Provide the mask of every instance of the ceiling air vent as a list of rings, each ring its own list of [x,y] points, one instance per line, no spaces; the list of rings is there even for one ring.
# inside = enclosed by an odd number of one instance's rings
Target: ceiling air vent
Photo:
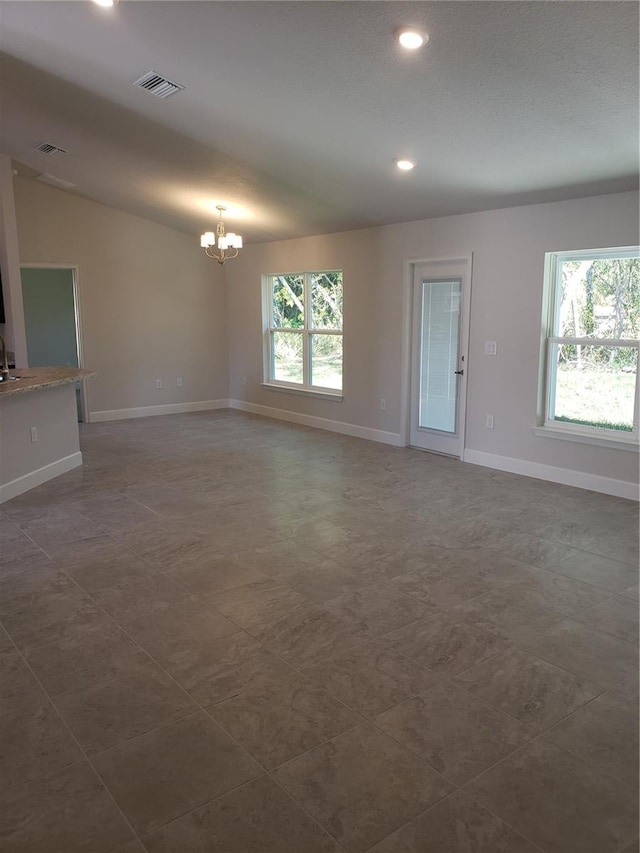
[[[165,78],[153,71],[150,71],[134,82],[134,85],[148,91],[157,97],[165,99],[186,87],[173,82]]]
[[[37,150],[51,157],[61,157],[67,154],[67,150],[61,148],[49,143],[43,143],[34,147]]]

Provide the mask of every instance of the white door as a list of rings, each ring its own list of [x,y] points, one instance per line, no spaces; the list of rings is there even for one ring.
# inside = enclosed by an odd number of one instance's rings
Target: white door
[[[412,265],[412,325],[410,419],[409,442],[412,446],[462,458],[464,447],[464,436],[470,296],[471,257],[450,260],[421,262]]]

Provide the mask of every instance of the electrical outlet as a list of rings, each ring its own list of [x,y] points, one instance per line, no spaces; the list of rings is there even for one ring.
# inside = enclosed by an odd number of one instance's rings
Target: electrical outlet
[[[156,379],[156,389],[162,389],[163,385],[162,379]]]
[[[30,428],[30,432],[31,442],[35,444],[38,440],[38,436],[37,427],[34,426]]]
[[[484,346],[484,354],[487,355],[493,356],[497,355],[497,341],[485,341]]]
[[[493,429],[494,427],[494,416],[490,414],[486,414],[486,428],[489,429]]]
[[[180,377],[178,377],[177,380],[177,387],[182,387],[183,385],[183,379]]]
[[[380,402],[380,410],[385,411],[386,411],[386,401],[385,399],[381,399]]]

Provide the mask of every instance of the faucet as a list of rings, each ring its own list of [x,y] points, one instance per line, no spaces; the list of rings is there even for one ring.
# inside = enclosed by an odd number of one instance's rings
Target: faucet
[[[6,344],[4,338],[0,334],[0,341],[2,345],[2,367],[0,370],[0,379],[3,381],[7,381],[9,378],[9,369],[8,364],[7,349]]]

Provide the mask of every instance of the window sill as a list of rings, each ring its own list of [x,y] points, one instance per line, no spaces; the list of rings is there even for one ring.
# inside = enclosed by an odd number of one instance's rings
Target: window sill
[[[262,382],[262,387],[268,390],[281,392],[335,401],[339,402],[343,401],[343,395],[339,392],[334,393],[329,391],[320,391],[304,388],[298,388],[266,382]]]
[[[600,435],[567,430],[549,426],[539,426],[533,428],[534,434],[539,437],[557,439],[606,447],[611,449],[624,450],[638,453],[640,450],[640,444],[636,438],[607,437]]]

